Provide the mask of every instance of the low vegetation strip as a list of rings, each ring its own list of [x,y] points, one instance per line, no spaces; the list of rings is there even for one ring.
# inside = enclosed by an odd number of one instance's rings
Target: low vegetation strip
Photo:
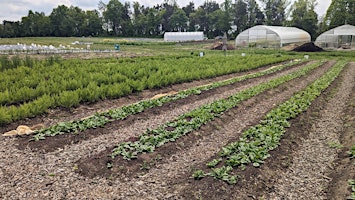
[[[101,99],[110,99],[117,98],[147,89],[163,87],[169,85],[189,81],[214,77],[226,74],[240,72],[291,59],[287,56],[279,57],[262,56],[230,57],[228,59],[214,55],[201,58],[192,56],[180,57],[170,57],[163,59],[154,58],[149,59],[145,58],[137,59],[112,60],[101,64],[91,60],[83,61],[79,60],[61,61],[53,61],[52,65],[47,65],[39,61],[33,67],[23,66],[3,71],[0,80],[0,124],[6,124],[29,117],[33,117],[46,112],[50,108],[60,107],[69,108],[77,106],[81,103],[86,102],[95,102]],[[56,75],[61,73],[61,77]]]
[[[113,150],[111,155],[113,159],[117,156],[121,156],[125,159],[129,160],[137,157],[139,153],[148,152],[153,152],[157,148],[169,142],[173,142],[177,139],[199,128],[210,121],[219,116],[229,109],[233,108],[243,101],[259,94],[264,91],[278,86],[283,83],[298,77],[305,75],[312,70],[320,66],[322,62],[316,62],[318,63],[311,64],[293,73],[289,74],[283,76],[242,91],[225,99],[221,99],[209,104],[207,104],[180,116],[175,120],[160,126],[156,129],[152,130],[148,130],[139,136],[139,140],[135,141],[123,142],[117,145]]]
[[[139,113],[149,108],[162,105],[169,102],[185,98],[191,95],[200,94],[201,92],[210,90],[219,87],[245,80],[262,76],[267,75],[294,65],[300,64],[306,61],[298,61],[296,62],[292,62],[274,67],[263,71],[234,78],[217,82],[210,84],[196,87],[181,91],[174,95],[161,97],[156,99],[150,99],[141,101],[137,103],[125,106],[121,108],[113,109],[105,112],[99,113],[93,116],[80,120],[76,120],[68,122],[62,122],[58,124],[39,131],[34,135],[33,140],[37,141],[43,139],[48,136],[54,136],[59,134],[72,133],[77,133],[80,131],[84,131],[91,128],[101,127],[111,121],[124,119],[131,115]]]
[[[257,125],[250,128],[243,133],[239,141],[231,143],[221,149],[217,158],[205,164],[211,169],[207,172],[197,169],[193,174],[194,179],[201,179],[206,176],[210,176],[227,182],[234,185],[237,181],[237,176],[233,174],[233,169],[239,167],[242,169],[251,163],[254,167],[258,167],[270,156],[269,151],[274,149],[279,146],[282,135],[286,132],[286,128],[291,126],[288,120],[296,117],[297,115],[306,110],[310,106],[312,101],[322,93],[335,79],[343,69],[347,62],[339,62],[334,66],[320,78],[315,81],[306,88],[293,96],[287,101],[269,112],[263,120]]]

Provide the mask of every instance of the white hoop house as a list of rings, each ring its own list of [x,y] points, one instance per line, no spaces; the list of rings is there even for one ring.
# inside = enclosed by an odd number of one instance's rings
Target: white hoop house
[[[275,48],[282,47],[289,44],[296,43],[305,43],[311,41],[311,36],[306,32],[300,29],[293,27],[269,26],[262,25],[258,25],[248,29],[240,33],[236,38],[236,47],[273,47]]]
[[[355,26],[349,25],[343,25],[327,31],[323,33],[316,39],[315,44],[320,47],[325,48],[338,48],[343,46],[344,47],[346,46],[350,48],[351,47],[355,48]]]
[[[164,37],[164,41],[175,42],[192,41],[200,41],[204,40],[204,36],[203,32],[165,32]]]

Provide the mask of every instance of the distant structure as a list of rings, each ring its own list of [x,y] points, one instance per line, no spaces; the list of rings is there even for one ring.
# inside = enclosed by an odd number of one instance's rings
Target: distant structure
[[[164,41],[171,42],[176,42],[193,41],[202,41],[204,40],[204,36],[203,32],[165,32],[164,37]]]
[[[311,41],[311,37],[310,34],[303,30],[293,27],[270,26],[262,25],[257,25],[242,32],[237,36],[235,41],[237,47],[247,47],[270,48],[280,48],[287,45],[292,44],[301,44],[306,43]]]
[[[337,27],[327,31],[323,33],[316,39],[315,44],[320,47],[325,48],[334,48],[332,49],[338,48],[342,48],[346,49],[355,48],[355,26],[349,25],[344,25]]]

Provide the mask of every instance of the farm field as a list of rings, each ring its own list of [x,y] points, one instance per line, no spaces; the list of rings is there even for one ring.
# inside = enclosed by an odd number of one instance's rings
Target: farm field
[[[43,124],[46,128],[29,135],[0,137],[0,199],[341,199],[352,198],[351,184],[347,181],[355,178],[354,154],[349,154],[355,143],[354,133],[355,81],[355,62],[350,53],[335,53],[329,57],[327,53],[310,55],[311,59],[303,60],[303,54],[271,51],[249,52],[245,58],[239,54],[243,51],[228,52],[227,57],[220,52],[207,51],[203,58],[189,53],[194,46],[183,47],[168,55],[139,56],[135,58],[97,58],[84,60],[68,58],[48,64],[48,59],[40,60],[33,68],[20,66],[2,70],[2,79],[10,82],[2,81],[0,86],[19,92],[24,86],[38,92],[34,95],[24,98],[12,96],[10,91],[8,98],[1,97],[1,132],[13,130],[19,125]],[[43,111],[22,117],[16,109],[46,95],[50,104]],[[58,90],[47,92],[54,87],[45,87],[51,79],[59,81],[61,77],[74,77],[77,82],[75,86],[64,87],[65,78]],[[76,104],[60,104],[61,93],[72,92],[68,97],[72,97],[78,90],[78,100]],[[38,78],[38,82],[20,81],[33,75],[42,74],[48,78]],[[118,79],[129,85],[117,87]],[[119,78],[114,80],[105,78],[114,75]],[[93,95],[82,92],[87,88]],[[126,93],[114,93],[124,89]],[[177,73],[181,79],[173,78]],[[40,84],[43,90],[36,90]],[[109,89],[115,85],[117,89]]]

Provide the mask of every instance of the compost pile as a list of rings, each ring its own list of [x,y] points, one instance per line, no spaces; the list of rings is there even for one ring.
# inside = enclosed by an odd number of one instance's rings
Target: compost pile
[[[317,46],[312,42],[308,42],[310,43],[306,43],[293,49],[292,51],[301,52],[320,52],[324,51],[323,49]]]
[[[216,42],[208,49],[215,50],[222,50],[223,47],[223,43],[221,42]],[[227,44],[227,50],[233,50],[235,49],[234,45],[231,44]]]

